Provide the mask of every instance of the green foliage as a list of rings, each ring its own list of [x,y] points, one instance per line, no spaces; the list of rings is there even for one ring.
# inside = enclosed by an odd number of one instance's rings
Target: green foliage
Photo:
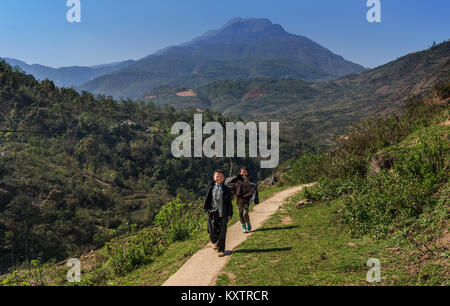
[[[142,265],[150,263],[154,257],[159,255],[162,250],[162,245],[156,233],[148,230],[143,230],[136,233],[125,240],[123,238],[114,240],[106,243],[104,249],[108,258],[107,263],[112,270],[117,275],[124,275]]]
[[[27,270],[20,274],[18,270],[14,270],[3,278],[0,283],[0,286],[46,286],[46,281],[44,277],[47,272],[48,274],[49,264],[43,264],[38,260],[31,260],[28,265]],[[51,263],[54,264],[54,262]]]
[[[181,241],[188,238],[199,229],[204,219],[203,210],[191,203],[182,203],[180,199],[178,198],[162,206],[155,218],[155,225],[160,227],[169,241]]]
[[[0,282],[0,286],[25,286],[30,284],[28,284],[22,283],[19,279],[17,270],[15,270],[10,273]]]
[[[346,220],[352,228],[362,233],[377,233],[381,235],[391,228],[400,229],[398,235],[403,237],[407,241],[410,237],[411,228],[415,228],[419,232],[423,232],[426,228],[442,224],[445,214],[442,209],[444,204],[433,196],[441,185],[448,181],[448,163],[449,149],[448,142],[444,143],[443,137],[431,137],[426,140],[422,138],[416,146],[406,148],[395,152],[395,165],[391,172],[383,171],[366,179],[363,186],[348,198],[345,213]],[[429,217],[429,212],[436,213],[433,218]],[[425,221],[428,226],[419,226]],[[435,220],[433,226],[431,220]]]
[[[127,100],[118,102],[107,96],[95,96],[86,92],[79,93],[72,89],[56,87],[49,79],[40,82],[0,61],[0,274],[10,267],[37,257],[44,262],[54,258],[61,260],[71,255],[103,246],[105,242],[126,232],[125,223],[136,224],[138,228],[150,227],[160,207],[177,196],[186,201],[194,201],[203,194],[210,182],[213,171],[218,168],[230,171],[230,160],[225,158],[174,158],[171,152],[171,143],[176,136],[170,133],[173,123],[181,121],[192,123],[194,110],[176,111],[172,108]],[[235,158],[233,163],[246,165],[252,169],[256,169],[256,160],[248,158]],[[204,111],[202,119],[206,122],[216,119],[216,114]],[[222,121],[232,120],[221,116]]]
[[[317,154],[309,153],[301,156],[297,159],[291,167],[288,172],[283,178],[283,183],[294,185],[295,184],[304,184],[316,181],[322,176],[329,166],[331,161],[329,157],[325,155],[321,154]]]
[[[32,260],[30,264],[31,268],[29,271],[28,277],[31,283],[36,286],[44,286],[45,284],[44,276],[44,272],[48,267],[47,263],[43,265],[37,260]]]
[[[384,170],[377,174],[368,177],[356,191],[345,199],[347,204],[345,212],[345,219],[352,228],[362,233],[372,232],[382,235],[392,226],[399,228],[409,225],[421,216],[425,209],[433,210],[437,203],[436,199],[432,196],[440,185],[446,182],[448,178],[448,163],[449,149],[448,142],[441,137],[434,136],[427,139],[421,137],[416,145],[392,149],[395,163],[391,171]]]
[[[340,178],[332,179],[320,178],[319,183],[311,187],[304,188],[301,192],[304,198],[312,201],[323,202],[331,201],[340,197],[347,194],[351,193],[358,188],[361,181],[359,178],[356,177],[352,179],[344,179]]]
[[[161,207],[154,221],[155,227],[143,230],[137,232],[135,227],[129,232],[129,236],[115,239],[105,244],[104,251],[108,258],[107,264],[112,270],[115,275],[122,276],[132,271],[138,267],[152,262],[155,257],[161,254],[165,247],[173,242],[185,240],[195,234],[205,221],[203,210],[198,208],[201,206],[190,203],[183,203],[178,197]]]
[[[401,176],[384,171],[367,179],[360,189],[345,198],[346,206],[344,212],[344,220],[353,229],[363,234],[372,233],[380,237],[385,234],[392,226],[399,227],[406,225],[408,221],[419,216],[427,206],[433,206],[437,203],[431,196],[434,190],[433,186],[417,178]]]
[[[393,238],[415,247],[425,248],[426,244],[438,231],[447,217],[444,202],[434,195],[448,180],[450,148],[448,138],[448,127],[437,124],[448,117],[448,104],[428,102],[436,99],[436,93],[441,93],[436,100],[441,102],[446,85],[437,85],[429,96],[410,98],[403,115],[370,118],[352,126],[345,136],[340,138],[336,150],[326,154],[309,154],[301,156],[293,165],[285,176],[284,181],[296,183],[319,181],[319,183],[302,191],[303,197],[316,202],[329,202],[342,196],[345,207],[340,211],[341,219],[355,234],[370,234],[380,238],[394,232]],[[380,157],[391,156],[393,165],[378,172],[371,168],[374,155]],[[418,238],[422,234],[427,237]]]

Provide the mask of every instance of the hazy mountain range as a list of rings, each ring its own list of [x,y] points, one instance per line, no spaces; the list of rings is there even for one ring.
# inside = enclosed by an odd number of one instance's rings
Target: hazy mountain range
[[[258,77],[277,78],[291,78],[309,81],[330,80],[348,74],[365,72],[364,67],[346,60],[341,56],[335,54],[304,36],[292,34],[285,31],[281,25],[273,24],[269,19],[247,19],[235,18],[226,23],[222,28],[208,31],[203,35],[179,46],[167,47],[137,61],[130,61],[91,67],[68,67],[56,69],[39,65],[30,65],[10,59],[6,61],[22,68],[25,72],[33,74],[38,79],[49,78],[59,86],[71,86],[98,94],[112,95],[116,98],[136,98],[144,96],[154,88],[162,85],[195,87],[204,85],[216,80],[241,80]]]
[[[33,75],[37,80],[51,79],[58,87],[76,87],[82,84],[98,77],[124,68],[136,62],[132,60],[107,64],[91,66],[75,66],[56,68],[51,67],[38,64],[29,64],[20,60],[12,58],[3,58],[7,63],[13,66],[17,66],[25,72]]]

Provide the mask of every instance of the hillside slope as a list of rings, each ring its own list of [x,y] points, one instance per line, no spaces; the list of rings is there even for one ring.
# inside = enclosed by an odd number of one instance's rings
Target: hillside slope
[[[340,134],[353,122],[374,114],[386,114],[398,112],[408,95],[416,95],[431,89],[435,84],[448,81],[450,75],[450,40],[427,50],[409,54],[387,64],[357,75],[350,75],[339,79],[326,82],[310,83],[300,80],[286,79],[280,80],[259,78],[248,80],[235,80],[217,81],[195,89],[196,97],[175,97],[176,88],[171,92],[167,90],[165,95],[151,94],[147,99],[163,105],[170,105],[178,108],[189,107],[208,108],[229,115],[238,116],[248,119],[259,119],[280,120],[285,123],[281,125],[288,129],[284,134],[301,134],[312,143],[322,142],[329,145],[333,137]],[[256,90],[260,95],[251,95]]]
[[[333,158],[322,156],[304,156],[298,159],[285,178],[296,184],[318,178],[319,184],[296,195],[256,233],[236,249],[229,263],[218,278],[217,285],[236,286],[268,286],[285,285],[296,286],[325,285],[446,286],[450,285],[450,210],[449,203],[450,195],[449,172],[450,163],[449,88],[447,84],[447,96],[441,105],[429,107],[417,104],[408,110],[408,115],[390,120],[364,122],[343,144],[340,151]],[[380,263],[380,282],[368,283],[367,274],[373,265],[367,266],[370,258],[378,259]],[[364,145],[365,141],[372,145]]]
[[[181,111],[128,101],[121,103],[105,97],[96,98],[88,93],[79,94],[75,90],[56,87],[53,82],[46,80],[40,82],[30,75],[17,71],[4,62],[0,62],[0,272],[13,265],[39,257],[42,261],[65,258],[69,253],[79,252],[101,245],[115,235],[124,232],[132,223],[141,228],[151,224],[161,205],[178,196],[187,201],[192,201],[202,195],[214,170],[220,167],[229,172],[231,160],[223,158],[175,158],[171,151],[171,143],[176,136],[170,133],[173,123],[180,121],[192,123],[194,110]],[[236,158],[233,163],[247,165],[256,175],[259,171],[255,159]],[[203,118],[204,122],[217,119],[215,115],[204,113]],[[225,121],[233,120],[225,117],[219,117]]]

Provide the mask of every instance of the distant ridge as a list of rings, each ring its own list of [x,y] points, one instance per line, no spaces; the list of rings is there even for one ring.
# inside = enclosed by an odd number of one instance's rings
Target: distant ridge
[[[314,83],[291,79],[254,78],[245,80],[219,80],[193,89],[197,93],[197,97],[178,97],[174,95],[175,89],[162,88],[165,94],[158,96],[156,88],[154,97],[149,100],[161,105],[168,105],[178,108],[192,107],[220,112],[221,114],[249,119],[276,119],[285,121],[284,127],[290,127],[307,135],[308,139],[325,139],[344,131],[347,126],[369,115],[378,114],[382,115],[399,111],[405,99],[412,95],[420,95],[432,89],[436,84],[449,83],[450,75],[450,40],[423,51],[411,53],[388,63],[360,74],[348,75],[331,81]],[[286,136],[298,134],[286,132]]]
[[[129,60],[121,62],[117,62],[92,66],[75,66],[55,68],[47,66],[36,64],[31,65],[20,60],[12,58],[3,58],[7,63],[13,66],[17,66],[25,72],[33,75],[37,80],[51,79],[58,87],[75,87],[100,76],[111,73],[129,66],[135,61]]]
[[[290,78],[311,81],[327,80],[334,79],[347,74],[360,73],[366,70],[363,66],[345,60],[342,56],[335,54],[304,36],[291,34],[285,31],[281,25],[273,24],[269,19],[241,18],[233,18],[219,29],[210,30],[201,36],[183,44],[164,48],[140,60],[125,68],[97,78],[82,85],[80,89],[99,94],[111,95],[117,98],[138,98],[146,95],[154,88],[162,85],[195,87],[204,85],[216,80],[247,79],[257,77],[280,78]]]

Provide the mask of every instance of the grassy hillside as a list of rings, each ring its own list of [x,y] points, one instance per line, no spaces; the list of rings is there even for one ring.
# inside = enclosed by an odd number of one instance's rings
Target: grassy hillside
[[[306,196],[300,193],[286,203],[283,210],[274,215],[267,223],[234,251],[231,259],[216,282],[217,286],[361,286],[370,285],[365,278],[370,268],[366,262],[371,258],[379,258],[381,265],[381,282],[372,284],[385,286],[396,285],[449,285],[448,251],[448,245],[441,242],[434,247],[432,253],[403,246],[399,247],[397,243],[388,239],[376,240],[366,236],[357,236],[350,233],[346,227],[340,223],[339,215],[345,204],[341,199],[326,203],[307,204],[297,209],[296,204]]]
[[[288,169],[279,183],[279,187],[319,181],[318,185],[297,196],[286,208],[290,219],[283,212],[270,221],[267,230],[259,231],[237,251],[219,284],[261,284],[273,265],[280,265],[273,278],[273,283],[300,284],[336,284],[340,278],[344,284],[359,284],[368,255],[379,257],[387,266],[387,284],[446,284],[448,270],[449,128],[449,41],[428,50],[410,55],[361,75],[321,84],[311,84],[303,81],[256,79],[244,81],[219,81],[195,90],[193,95],[180,97],[175,95],[189,88],[157,87],[151,94],[163,100],[174,95],[180,99],[198,100],[204,105],[244,116],[252,111],[259,120],[280,118],[284,126],[281,137],[292,146],[281,148],[293,155],[309,147],[301,141],[306,138],[311,142],[340,134],[332,151],[311,153],[291,159],[284,166]],[[80,257],[87,262],[83,269],[88,275],[83,284],[160,284],[207,241],[204,216],[200,200],[213,170],[218,167],[230,170],[230,161],[226,159],[176,159],[171,155],[170,144],[174,137],[168,132],[175,121],[192,122],[195,109],[178,110],[149,103],[126,101],[117,102],[111,98],[57,87],[49,80],[40,82],[0,61],[0,268],[4,271],[25,262],[30,270],[4,276],[4,284],[63,284],[66,266],[54,263],[69,257]],[[261,174],[254,159],[235,159],[234,164],[249,166],[251,173]],[[233,120],[207,110],[203,112],[205,121],[217,120],[222,122]],[[293,208],[302,196],[310,202],[303,208]],[[346,129],[350,123],[373,113],[380,115],[359,122]],[[242,261],[256,275],[252,280],[242,267]],[[293,260],[298,260],[297,271],[284,264]],[[298,253],[312,242],[317,241],[316,248]],[[278,104],[271,103],[269,97],[278,97]],[[274,235],[269,235],[272,227],[279,227]],[[53,275],[39,277],[44,270]],[[272,252],[277,254],[277,259],[270,259]],[[252,258],[268,264],[259,265]],[[382,116],[393,111],[398,115]],[[308,262],[311,270],[303,270]]]
[[[282,184],[297,184],[316,180],[320,183],[294,196],[281,211],[236,250],[234,255],[218,281],[218,285],[361,285],[366,284],[367,262],[369,258],[377,258],[381,261],[382,285],[449,285],[450,274],[449,257],[449,238],[450,196],[449,173],[450,162],[449,85],[445,84],[424,97],[410,100],[403,116],[370,119],[357,125],[349,131],[334,154],[305,155],[299,158],[284,177]]]

